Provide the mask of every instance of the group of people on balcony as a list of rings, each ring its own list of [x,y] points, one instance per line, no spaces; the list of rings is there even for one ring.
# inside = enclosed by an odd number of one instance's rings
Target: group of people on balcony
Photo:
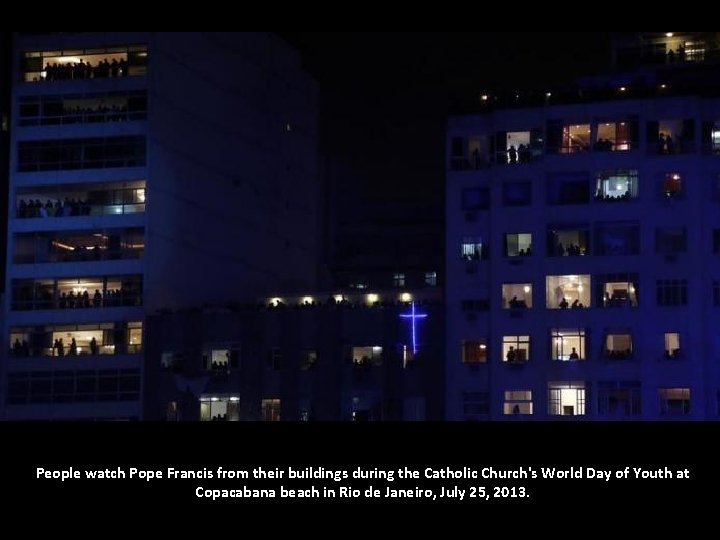
[[[91,299],[87,289],[82,293],[75,294],[72,290],[68,293],[63,292],[58,299],[58,309],[114,307],[139,305],[140,296],[133,291],[121,289],[107,289],[102,293],[97,288]]]
[[[596,142],[594,146],[594,151],[604,151],[606,152],[613,151],[614,147],[614,142],[608,139],[604,139],[600,138]]]
[[[17,337],[13,343],[12,350],[12,354],[14,358],[30,357],[30,350],[28,342],[24,338],[21,342]]]
[[[601,202],[617,202],[630,200],[632,197],[629,189],[623,195],[619,196],[612,196],[604,193],[602,188],[598,188],[598,189],[595,195],[595,200]]]
[[[604,294],[603,303],[604,307],[632,307],[632,302],[626,290],[616,290],[612,292],[612,296],[607,290]]]
[[[48,199],[44,205],[39,199],[26,201],[22,198],[18,205],[18,218],[24,218],[85,216],[90,215],[91,207],[88,201],[70,199],[66,197],[62,203],[58,198],[55,203]]]
[[[564,296],[559,304],[559,308],[565,310],[569,308],[572,309],[583,309],[586,307],[578,300],[580,299],[575,299],[570,305],[568,301]]]
[[[128,75],[128,64],[126,59],[118,60],[114,58],[111,62],[106,58],[93,66],[89,60],[86,62],[81,59],[80,62],[60,63],[46,63],[43,80],[52,81],[118,77]]]
[[[529,309],[525,300],[519,300],[517,296],[518,295],[514,295],[512,299],[508,302],[508,305],[510,309]]]
[[[578,245],[574,244],[569,244],[568,246],[564,246],[559,240],[555,244],[552,252],[552,256],[559,257],[567,256],[572,257],[583,256],[587,254],[587,249]]]
[[[676,50],[670,49],[667,53],[667,57],[668,63],[675,63],[676,61],[680,63],[685,62],[687,59],[686,50],[683,44],[680,44]]]
[[[604,355],[606,359],[617,360],[623,360],[628,359],[632,357],[632,352],[629,348],[625,350],[605,350]]]
[[[529,163],[532,161],[532,150],[530,146],[524,144],[520,144],[517,149],[512,144],[507,151],[507,155],[508,163],[513,164],[522,163],[520,164]]]
[[[30,350],[28,342],[25,340],[21,341],[16,337],[12,349],[13,357],[17,358],[30,357]],[[51,356],[63,357],[66,356],[66,348],[62,338],[57,338],[53,343]],[[67,356],[78,356],[78,346],[75,338],[73,337],[67,351]],[[99,354],[99,346],[94,336],[89,343],[90,355],[94,356]]]
[[[72,290],[62,293],[54,300],[51,288],[38,290],[33,300],[32,290],[21,289],[13,301],[13,310],[72,309],[111,307],[129,307],[142,305],[142,295],[135,289],[107,289],[102,292],[97,288],[92,296],[87,290],[77,293]]]

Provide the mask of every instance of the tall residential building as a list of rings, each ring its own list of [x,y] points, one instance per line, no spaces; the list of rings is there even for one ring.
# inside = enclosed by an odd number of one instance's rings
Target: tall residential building
[[[0,193],[7,194],[8,170],[8,153],[9,145],[8,141],[9,133],[10,87],[10,66],[11,32],[0,32]],[[6,196],[0,196],[0,215],[5,215],[7,208],[7,200]],[[5,268],[3,264],[0,268],[0,299],[4,290],[4,283]],[[7,222],[3,219],[0,223],[0,238],[5,238]],[[0,260],[4,259],[5,253],[4,246],[0,251]]]
[[[316,132],[317,90],[315,82],[302,70],[298,56],[273,35],[258,33],[105,32],[89,33],[17,34],[13,46],[11,137],[4,338],[8,359],[3,358],[5,419],[141,418],[146,316],[157,311],[207,305],[225,305],[277,290],[314,289],[316,282],[318,199]]]
[[[720,342],[716,330],[720,315],[720,33],[683,33],[617,35],[614,46],[615,72],[585,81],[570,92],[545,91],[535,96],[480,96],[480,114],[452,118],[448,130],[446,306],[447,310],[447,415],[449,419],[504,420],[590,419],[601,420],[717,419],[720,402]]]

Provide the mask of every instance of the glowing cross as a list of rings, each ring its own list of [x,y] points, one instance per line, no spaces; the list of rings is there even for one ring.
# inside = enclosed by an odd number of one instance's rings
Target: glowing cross
[[[416,322],[417,319],[422,319],[427,318],[427,314],[420,313],[416,313],[415,304],[414,302],[411,302],[411,312],[404,314],[400,314],[400,317],[406,319],[410,319],[412,330],[412,339],[413,355],[417,354],[417,345]]]

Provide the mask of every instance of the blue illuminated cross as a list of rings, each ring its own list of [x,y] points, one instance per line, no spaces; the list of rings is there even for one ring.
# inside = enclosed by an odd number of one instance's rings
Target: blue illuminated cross
[[[412,333],[412,339],[413,355],[417,354],[417,343],[416,322],[418,319],[422,319],[427,318],[427,314],[421,313],[416,313],[415,303],[413,301],[411,304],[411,313],[400,314],[400,317],[404,319],[409,319],[411,323]]]

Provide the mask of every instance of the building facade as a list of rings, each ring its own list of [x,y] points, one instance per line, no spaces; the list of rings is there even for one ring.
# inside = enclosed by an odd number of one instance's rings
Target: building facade
[[[618,70],[611,75],[587,80],[570,93],[543,92],[535,96],[480,96],[481,113],[450,119],[448,129],[446,305],[447,417],[452,420],[542,420],[565,419],[616,420],[717,419],[720,387],[720,339],[714,330],[720,320],[720,81],[717,33],[651,33],[617,38],[614,56]]]
[[[388,291],[364,294],[270,298],[228,310],[195,310],[155,315],[148,318],[148,393],[144,418],[151,420],[188,421],[399,421],[442,420],[444,407],[443,390],[443,309],[439,291],[417,293]]]
[[[317,275],[317,85],[301,68],[298,56],[273,35],[258,33],[107,32],[91,33],[17,34],[13,43],[9,199],[3,339],[8,358],[3,358],[4,419],[141,419],[145,366],[146,316],[157,311],[208,305],[222,306],[272,290],[314,289]]]

